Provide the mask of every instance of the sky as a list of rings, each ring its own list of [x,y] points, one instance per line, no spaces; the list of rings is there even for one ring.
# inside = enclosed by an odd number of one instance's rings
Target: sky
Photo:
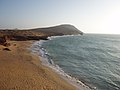
[[[17,28],[21,29],[36,28],[53,26],[63,24],[69,24],[73,25],[85,33],[96,33],[115,34],[120,34],[120,0],[0,0],[0,28],[3,29],[12,29]]]

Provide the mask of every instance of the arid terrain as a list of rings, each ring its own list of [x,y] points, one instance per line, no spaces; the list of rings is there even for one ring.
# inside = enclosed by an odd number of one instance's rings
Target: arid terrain
[[[54,27],[47,28],[43,28],[24,30],[0,30],[0,90],[75,90],[77,89],[73,86],[67,83],[65,80],[61,79],[61,77],[48,68],[42,65],[38,57],[38,56],[32,54],[28,48],[30,48],[31,44],[32,44],[36,41],[34,40],[39,40],[44,39],[42,40],[47,40],[47,37],[52,36],[70,35],[73,34],[82,34],[82,32],[78,30],[73,26],[69,25],[63,25]]]

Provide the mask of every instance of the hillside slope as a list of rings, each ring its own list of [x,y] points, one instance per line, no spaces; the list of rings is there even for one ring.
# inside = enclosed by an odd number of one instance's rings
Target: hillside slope
[[[40,32],[44,34],[48,34],[53,36],[62,35],[72,35],[81,34],[82,36],[83,32],[79,30],[75,27],[73,25],[65,24],[64,25],[54,26],[55,27],[41,28],[31,29],[31,30],[36,32]]]
[[[81,34],[82,36],[83,32],[82,32],[72,25],[65,24],[63,25],[56,26],[52,27],[42,28],[31,29],[25,30],[26,29],[22,30],[16,29],[11,30],[5,29],[7,30],[2,30],[1,28],[0,33],[0,42],[2,43],[6,41],[7,40],[18,40],[16,41],[21,40],[19,41],[28,40],[41,40],[39,39],[47,40],[47,37],[54,36],[70,35],[76,35]]]

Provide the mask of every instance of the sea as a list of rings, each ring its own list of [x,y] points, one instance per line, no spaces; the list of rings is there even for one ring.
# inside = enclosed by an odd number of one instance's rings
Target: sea
[[[94,90],[120,90],[120,35],[99,34],[85,34],[83,35],[77,35],[63,36],[53,37],[49,37],[49,40],[45,41],[39,41],[34,44],[34,51],[38,51],[36,52],[42,57],[47,58],[47,62],[44,58],[43,63],[43,64],[54,66],[55,69],[56,67],[56,70],[69,76],[75,78],[73,79],[79,80],[84,84]]]

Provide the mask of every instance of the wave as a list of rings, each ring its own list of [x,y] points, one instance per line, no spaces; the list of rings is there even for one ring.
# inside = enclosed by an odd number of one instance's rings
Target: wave
[[[51,40],[55,38],[63,37],[76,36],[81,36],[81,34],[75,34],[77,35],[72,34],[74,35],[68,35],[56,36],[51,36],[46,39]]]
[[[81,89],[85,90],[89,90],[91,89],[95,90],[96,88],[97,87],[92,87],[92,88],[87,86],[78,79],[74,77],[72,77],[72,76],[67,74],[67,72],[66,74],[62,68],[61,68],[56,64],[54,62],[47,51],[46,50],[42,45],[42,44],[47,41],[42,40],[35,42],[32,46],[31,48],[32,52],[32,53],[37,54],[40,58],[40,59],[42,62],[42,64],[50,68],[57,73],[64,79],[67,81],[69,81],[67,82],[75,86],[78,90],[83,90]],[[56,37],[51,36],[53,37],[49,37],[49,41],[50,40],[53,38],[60,37],[58,36],[54,36]],[[69,36],[67,35],[63,36],[61,37],[64,37]]]

